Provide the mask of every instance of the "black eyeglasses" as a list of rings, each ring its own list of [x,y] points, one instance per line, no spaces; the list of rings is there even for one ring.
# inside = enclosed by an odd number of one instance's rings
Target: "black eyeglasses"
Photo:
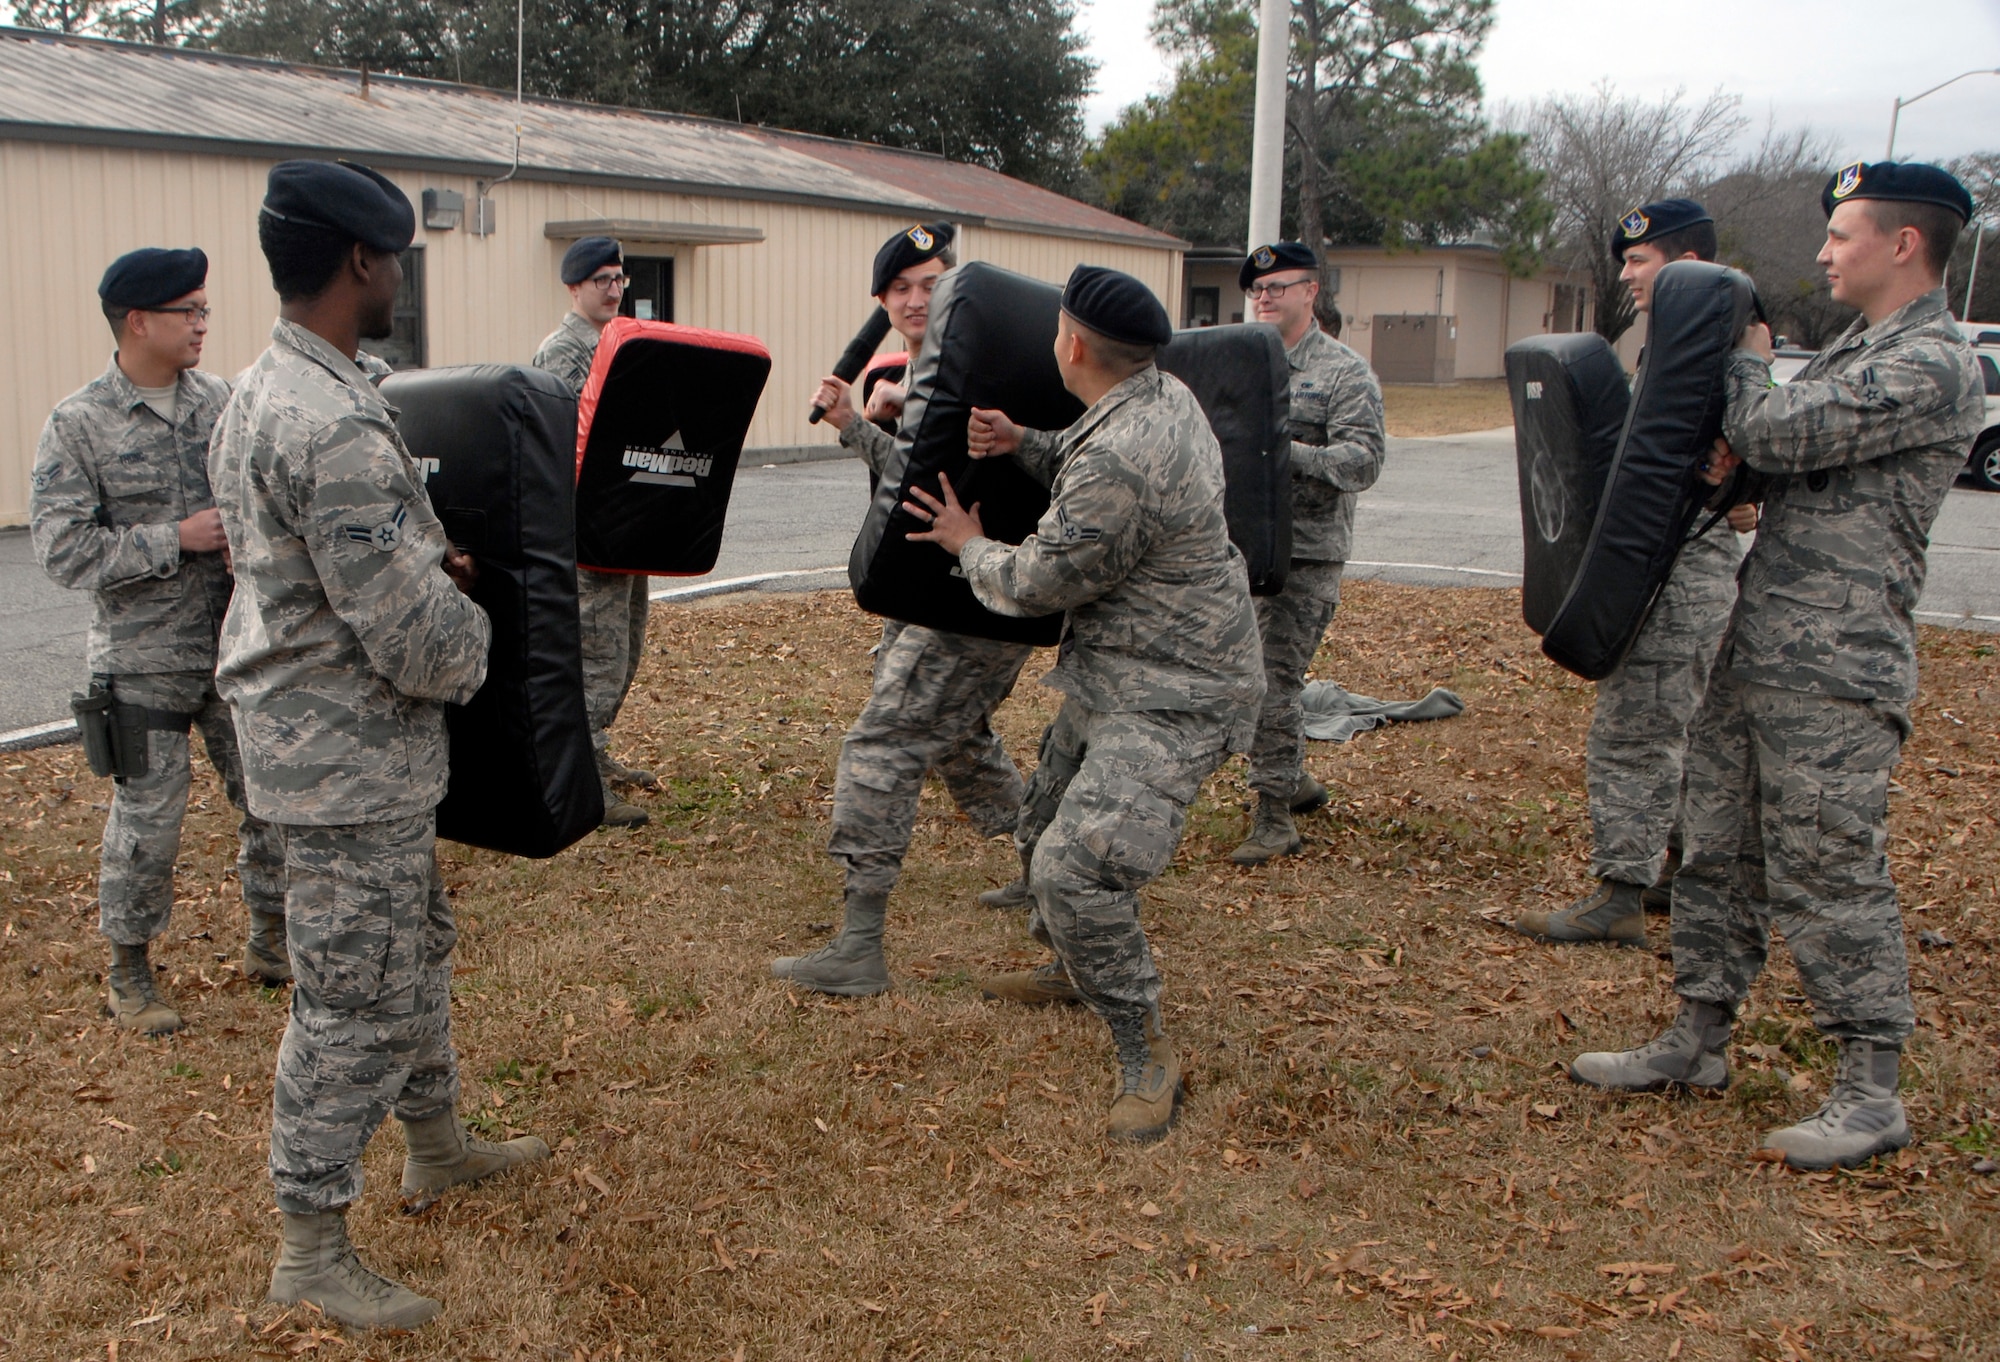
[[[588,281],[602,290],[607,290],[614,287],[621,288],[629,286],[631,280],[629,275],[622,273],[606,275],[594,275]]]
[[[1307,279],[1278,283],[1253,282],[1246,290],[1246,295],[1253,299],[1267,296],[1274,300],[1282,298],[1289,289],[1317,281]]]
[[[212,309],[207,306],[181,306],[179,307],[153,308],[138,309],[150,313],[184,315],[192,323],[204,323],[212,316]]]

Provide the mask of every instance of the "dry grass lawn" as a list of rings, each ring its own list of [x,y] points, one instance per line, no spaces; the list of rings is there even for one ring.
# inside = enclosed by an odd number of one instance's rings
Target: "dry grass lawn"
[[[1392,384],[1383,386],[1387,434],[1398,437],[1453,435],[1512,425],[1513,417],[1505,379],[1474,379],[1447,386]]]
[[[1194,1090],[1177,1134],[1150,1151],[1104,1147],[1109,1051],[1101,1023],[1073,1011],[1011,1011],[980,1001],[973,976],[1034,960],[1019,918],[978,908],[972,894],[1008,877],[1009,848],[976,840],[932,789],[891,923],[895,992],[855,1003],[800,996],[768,978],[768,958],[813,946],[836,917],[837,874],[820,851],[838,737],[863,697],[874,625],[840,595],[741,598],[655,613],[652,655],[621,727],[625,755],[673,775],[648,829],[594,837],[549,863],[449,849],[445,865],[462,926],[455,1023],[468,1111],[486,1128],[538,1131],[558,1149],[550,1164],[404,1218],[394,1196],[403,1148],[394,1124],[372,1145],[352,1231],[371,1262],[448,1301],[442,1321],[408,1337],[355,1336],[261,1302],[276,1237],[264,1169],[271,1068],[286,997],[243,983],[231,828],[212,777],[198,784],[174,924],[158,955],[190,1028],[157,1042],[117,1035],[102,1018],[92,876],[106,790],[71,747],[6,758],[0,777],[0,1358],[1036,1358],[1766,1358],[1995,1356],[2000,1179],[1990,1176],[2000,1116],[1994,833],[2000,697],[1989,638],[1927,630],[1924,698],[1893,806],[1893,854],[1909,917],[1921,1025],[1905,1072],[1915,1147],[1856,1173],[1797,1175],[1755,1157],[1760,1133],[1812,1109],[1831,1073],[1781,953],[1748,1007],[1726,1096],[1612,1099],[1571,1086],[1559,1066],[1573,1052],[1649,1038],[1670,1014],[1664,956],[1528,945],[1481,916],[1577,894],[1584,886],[1581,747],[1590,691],[1538,658],[1512,593],[1352,585],[1318,670],[1366,693],[1407,697],[1444,683],[1468,699],[1466,716],[1315,747],[1310,764],[1336,792],[1299,858],[1247,872],[1223,859],[1244,828],[1240,764],[1216,778],[1145,909]],[[1027,759],[1052,697],[1029,681],[999,719],[1012,750]]]

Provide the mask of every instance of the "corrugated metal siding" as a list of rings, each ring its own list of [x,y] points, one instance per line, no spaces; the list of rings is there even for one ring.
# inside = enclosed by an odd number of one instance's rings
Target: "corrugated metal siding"
[[[519,181],[497,189],[498,232],[483,239],[463,230],[418,233],[426,252],[428,361],[434,365],[487,361],[524,362],[569,306],[556,270],[564,244],[542,235],[548,221],[597,216],[742,225],[766,232],[760,244],[674,248],[676,317],[682,323],[757,335],[773,351],[774,369],[749,440],[752,449],[831,443],[830,431],[804,424],[809,392],[873,307],[866,293],[872,254],[910,219],[889,214],[723,197]],[[199,245],[210,254],[213,319],[203,367],[232,377],[264,347],[277,306],[256,240],[256,213],[271,160],[0,140],[0,312],[14,323],[0,338],[0,387],[10,398],[0,428],[0,525],[24,522],[33,449],[46,413],[57,401],[102,371],[112,348],[94,294],[108,260],[140,245]],[[967,230],[962,257],[984,259],[1059,283],[1080,259],[1127,269],[1169,300],[1179,295],[1180,252],[981,228]],[[396,170],[387,173],[416,201],[425,187],[455,189],[474,200],[472,177]]]

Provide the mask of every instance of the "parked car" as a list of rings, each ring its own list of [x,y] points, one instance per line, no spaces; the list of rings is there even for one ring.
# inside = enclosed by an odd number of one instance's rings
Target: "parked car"
[[[2000,343],[1975,345],[1975,354],[1984,384],[1985,396],[1985,418],[1983,428],[1975,438],[1968,462],[1967,474],[1972,482],[1983,490],[2000,492]],[[1994,332],[1996,341],[2000,341],[2000,332]]]

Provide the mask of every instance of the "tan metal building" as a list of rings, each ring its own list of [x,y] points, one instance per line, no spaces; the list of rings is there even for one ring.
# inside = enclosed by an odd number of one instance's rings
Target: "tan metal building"
[[[105,264],[135,246],[201,246],[210,255],[211,330],[203,367],[231,377],[263,349],[277,305],[256,240],[256,216],[269,166],[288,157],[350,157],[384,170],[420,207],[396,337],[381,350],[399,366],[526,360],[569,304],[556,272],[561,253],[577,236],[606,231],[623,238],[635,282],[627,307],[669,321],[760,336],[775,362],[745,458],[779,459],[832,443],[830,431],[804,423],[810,390],[867,315],[869,267],[878,244],[908,222],[948,219],[960,225],[961,254],[1058,282],[1081,260],[1121,268],[1146,281],[1164,300],[1180,297],[1183,241],[991,171],[930,155],[691,117],[538,99],[521,104],[518,169],[513,98],[471,87],[0,28],[0,356],[0,524],[24,523],[35,442],[50,406],[103,370],[111,349],[94,290]]]
[[[1441,382],[1502,376],[1505,347],[1528,335],[1588,329],[1593,317],[1588,289],[1558,270],[1543,270],[1526,279],[1509,275],[1496,248],[1484,245],[1456,245],[1393,253],[1377,248],[1329,248],[1326,257],[1334,299],[1343,316],[1342,340],[1362,354],[1385,382]],[[1188,253],[1181,324],[1243,321],[1246,301],[1237,283],[1241,252],[1203,247]]]

